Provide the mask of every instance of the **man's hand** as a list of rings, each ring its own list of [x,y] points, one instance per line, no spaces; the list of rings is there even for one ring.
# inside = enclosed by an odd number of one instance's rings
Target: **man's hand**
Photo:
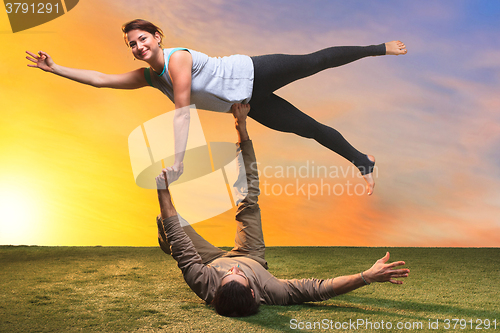
[[[162,173],[155,178],[156,182],[157,189],[160,190],[166,190],[168,187],[168,182],[166,181],[165,174],[163,171],[164,170],[163,168]]]
[[[160,190],[164,190],[168,188],[169,184],[173,183],[174,181],[178,179],[183,172],[183,163],[181,162],[180,166],[178,169],[173,166],[165,168],[161,171],[163,172],[155,178],[156,180],[157,189]]]
[[[168,180],[171,175],[172,171],[172,167],[170,167],[162,170],[161,174],[156,177],[156,182],[159,202],[161,213],[162,218],[165,219],[177,215],[175,208],[172,203],[170,191],[168,189],[169,182]]]
[[[251,105],[247,104],[236,103],[231,106],[231,111],[235,119],[236,127],[240,124],[246,124],[246,119],[248,114],[250,110],[250,106]]]
[[[395,280],[395,278],[407,277],[409,274],[409,269],[394,269],[395,267],[405,265],[405,261],[400,261],[387,264],[385,263],[389,260],[390,256],[388,251],[385,256],[377,261],[372,267],[363,273],[363,276],[368,283],[377,282],[390,282],[394,284],[401,284],[404,282],[399,280]]]

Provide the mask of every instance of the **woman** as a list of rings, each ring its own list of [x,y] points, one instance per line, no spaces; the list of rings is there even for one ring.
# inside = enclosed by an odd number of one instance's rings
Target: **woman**
[[[360,171],[367,183],[367,192],[371,196],[375,184],[372,175],[375,160],[373,156],[363,154],[353,147],[334,129],[319,123],[273,93],[278,89],[296,80],[309,76],[325,69],[340,66],[367,56],[407,54],[406,46],[399,41],[363,47],[332,47],[306,55],[288,55],[278,54],[252,57],[237,55],[221,58],[211,58],[199,52],[182,48],[162,49],[163,32],[156,25],[144,20],[137,19],[127,23],[122,28],[126,44],[130,47],[135,59],[145,61],[150,67],[116,75],[105,74],[94,71],[69,68],[57,65],[47,53],[40,51],[37,55],[27,51],[29,55],[27,59],[35,63],[27,66],[39,68],[78,82],[98,87],[105,87],[119,89],[136,89],[150,85],[159,89],[174,102],[176,110],[174,118],[175,148],[175,161],[171,169],[173,173],[173,181],[182,174],[184,153],[186,146],[189,127],[189,105],[195,104],[197,108],[221,112],[228,112],[232,104],[239,103],[250,104],[251,108],[249,116],[260,123],[275,130],[294,133],[307,138],[313,138],[321,144],[352,162]]]

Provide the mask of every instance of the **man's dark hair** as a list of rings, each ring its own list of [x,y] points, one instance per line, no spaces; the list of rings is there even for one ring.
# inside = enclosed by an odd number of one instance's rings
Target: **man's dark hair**
[[[251,288],[235,281],[231,281],[218,288],[211,304],[219,315],[230,317],[243,317],[253,315],[258,312],[259,304],[252,294]]]

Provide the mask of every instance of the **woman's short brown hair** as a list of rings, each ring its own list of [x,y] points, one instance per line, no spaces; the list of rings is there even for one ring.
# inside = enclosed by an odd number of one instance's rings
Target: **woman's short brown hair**
[[[163,32],[159,27],[152,23],[148,21],[141,19],[136,19],[126,23],[122,26],[122,30],[124,34],[124,39],[127,46],[129,46],[127,40],[127,34],[129,31],[136,30],[140,30],[148,32],[152,34],[153,36],[158,32],[161,38],[160,42],[160,46],[164,37]]]

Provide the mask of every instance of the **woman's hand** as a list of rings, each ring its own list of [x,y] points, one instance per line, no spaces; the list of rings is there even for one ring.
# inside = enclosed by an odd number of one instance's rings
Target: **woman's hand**
[[[377,261],[372,267],[363,273],[363,275],[367,283],[378,282],[390,282],[394,284],[402,284],[403,282],[399,280],[395,280],[395,278],[407,277],[409,273],[409,269],[394,269],[395,267],[405,265],[405,261],[400,261],[387,264],[385,263],[389,260],[390,256],[388,251],[385,256]]]
[[[32,53],[28,51],[25,52],[30,56],[25,57],[27,58],[27,59],[36,64],[28,64],[29,67],[39,68],[47,72],[53,72],[53,68],[55,64],[51,57],[46,53],[42,51],[38,51],[38,55]]]

